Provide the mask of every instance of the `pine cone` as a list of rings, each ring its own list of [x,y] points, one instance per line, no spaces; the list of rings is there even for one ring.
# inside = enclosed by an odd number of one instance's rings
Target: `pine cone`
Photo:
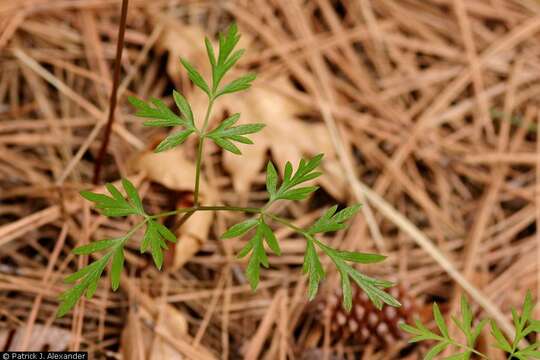
[[[346,342],[351,339],[361,344],[372,343],[384,343],[389,344],[404,337],[403,332],[398,328],[401,322],[411,323],[417,314],[417,307],[413,299],[409,297],[403,288],[398,286],[388,289],[388,292],[402,304],[400,308],[384,305],[381,310],[376,309],[367,296],[359,287],[355,286],[353,288],[352,307],[348,314],[342,307],[342,296],[341,289],[328,295],[318,304],[317,309],[320,315],[318,319],[322,324],[329,318],[330,330],[330,335],[333,341]]]

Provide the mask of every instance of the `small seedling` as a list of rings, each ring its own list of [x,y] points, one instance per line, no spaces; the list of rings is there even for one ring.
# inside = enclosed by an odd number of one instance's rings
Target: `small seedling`
[[[236,125],[241,114],[234,114],[209,130],[209,121],[213,105],[217,99],[224,95],[248,89],[255,78],[254,74],[247,74],[223,85],[224,75],[237,63],[245,50],[234,50],[240,38],[234,23],[225,34],[220,34],[217,57],[209,38],[204,39],[212,71],[212,80],[209,84],[192,64],[181,58],[181,63],[186,70],[191,81],[208,96],[208,106],[201,126],[197,126],[190,104],[182,94],[173,90],[173,100],[180,111],[179,115],[172,111],[160,100],[151,98],[150,103],[134,97],[127,99],[137,110],[136,115],[147,119],[143,125],[158,127],[180,127],[179,131],[168,136],[156,147],[155,152],[167,151],[183,143],[189,136],[196,136],[198,141],[194,190],[194,206],[187,208],[181,208],[158,214],[147,213],[135,187],[129,180],[123,179],[122,184],[126,197],[112,184],[105,185],[110,195],[82,191],[81,196],[94,203],[96,210],[108,217],[136,216],[141,220],[122,237],[95,242],[73,249],[74,254],[85,255],[97,252],[105,252],[104,256],[64,279],[68,283],[76,284],[61,295],[61,302],[57,314],[63,316],[72,309],[83,294],[90,298],[94,295],[103,272],[110,262],[111,289],[116,290],[119,286],[124,260],[124,246],[131,236],[144,227],[144,234],[140,249],[141,253],[150,252],[157,268],[161,269],[163,262],[163,250],[167,248],[167,242],[176,242],[176,236],[158,220],[162,217],[183,214],[182,223],[197,211],[234,211],[252,215],[248,219],[232,226],[222,236],[222,240],[251,234],[251,238],[239,253],[238,258],[249,257],[245,275],[254,291],[258,286],[261,266],[268,268],[269,264],[265,243],[276,256],[281,254],[279,243],[270,225],[279,224],[286,226],[302,236],[306,242],[303,271],[308,277],[308,298],[313,299],[325,274],[319,256],[319,251],[327,255],[336,266],[340,276],[343,293],[343,306],[349,312],[351,307],[351,279],[359,285],[378,309],[385,303],[395,307],[400,306],[399,302],[383,290],[394,285],[390,282],[369,277],[355,269],[350,263],[370,264],[383,261],[385,257],[381,255],[344,251],[332,248],[317,238],[317,234],[345,229],[347,221],[357,213],[361,206],[355,205],[339,210],[337,206],[330,207],[311,227],[302,228],[270,211],[272,205],[278,201],[295,201],[307,199],[318,187],[305,184],[321,175],[317,170],[323,158],[322,153],[307,160],[302,159],[295,169],[289,161],[285,166],[283,180],[279,180],[277,170],[271,161],[267,164],[266,173],[267,203],[261,208],[226,206],[204,206],[199,201],[199,188],[203,149],[205,141],[212,141],[224,150],[241,156],[241,152],[235,143],[254,144],[248,135],[262,131],[264,124]]]
[[[532,312],[534,305],[530,292],[528,292],[523,303],[521,315],[513,308],[512,313],[515,335],[512,341],[508,340],[493,320],[484,319],[473,325],[473,313],[466,297],[462,295],[461,302],[461,319],[452,317],[452,320],[459,330],[465,335],[466,343],[462,343],[452,338],[438,305],[434,302],[433,309],[433,314],[439,333],[434,332],[417,319],[415,326],[404,324],[399,325],[402,330],[415,336],[409,342],[431,341],[436,343],[425,356],[423,360],[431,360],[452,345],[457,350],[456,354],[443,358],[449,360],[469,360],[473,354],[487,360],[488,356],[476,350],[476,342],[484,327],[489,323],[491,327],[491,334],[495,342],[491,345],[505,351],[508,360],[515,359],[523,360],[534,359],[540,359],[540,341],[520,348],[520,344],[529,335],[540,332],[540,321],[532,319]]]

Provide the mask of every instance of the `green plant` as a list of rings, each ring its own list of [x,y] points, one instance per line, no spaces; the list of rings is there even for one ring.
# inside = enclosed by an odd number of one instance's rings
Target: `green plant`
[[[465,296],[461,297],[461,320],[452,316],[452,320],[459,330],[465,335],[466,343],[462,343],[452,338],[438,305],[434,302],[433,309],[433,314],[439,333],[434,332],[429,329],[420,321],[416,319],[415,326],[400,324],[401,329],[415,336],[409,342],[432,341],[436,343],[425,356],[424,359],[429,360],[434,358],[451,345],[457,348],[459,352],[446,358],[453,360],[467,360],[474,354],[481,358],[488,359],[487,355],[480,352],[475,349],[477,339],[485,326],[490,322],[491,334],[495,341],[493,345],[507,353],[507,359],[517,359],[521,360],[534,359],[540,359],[540,341],[520,349],[520,344],[528,335],[538,333],[540,329],[540,321],[531,318],[534,305],[530,292],[528,292],[523,303],[521,315],[513,308],[512,315],[515,331],[515,337],[509,342],[497,325],[493,320],[483,319],[473,326],[473,314],[470,306]]]
[[[66,278],[66,282],[75,284],[61,295],[58,316],[62,316],[72,309],[83,293],[90,299],[95,292],[102,274],[111,261],[110,274],[113,291],[118,288],[124,261],[124,244],[139,230],[146,226],[141,246],[141,252],[150,252],[157,267],[161,269],[163,262],[163,249],[167,249],[167,241],[176,242],[175,235],[158,221],[163,217],[182,213],[181,224],[197,211],[234,211],[252,214],[251,218],[232,226],[221,237],[227,239],[252,233],[251,238],[239,253],[239,259],[250,255],[245,274],[253,290],[257,289],[261,266],[269,267],[268,257],[264,244],[278,256],[282,252],[270,224],[281,224],[290,228],[305,238],[306,246],[303,270],[308,276],[308,291],[310,300],[316,295],[319,284],[325,274],[319,258],[318,250],[327,255],[337,267],[343,289],[343,306],[349,311],[351,307],[351,279],[359,285],[379,309],[383,303],[399,307],[399,302],[383,290],[392,286],[391,282],[368,277],[352,267],[349,263],[376,263],[385,259],[383,255],[343,251],[331,248],[316,238],[316,234],[335,231],[345,228],[345,223],[359,211],[359,204],[338,210],[337,206],[330,207],[310,228],[303,229],[296,226],[290,221],[271,212],[270,208],[277,201],[292,201],[305,199],[318,188],[304,184],[322,174],[316,170],[323,158],[322,153],[308,160],[301,160],[295,170],[289,161],[285,166],[283,180],[279,181],[275,166],[270,161],[267,166],[266,187],[269,195],[267,203],[261,208],[226,206],[202,206],[199,199],[199,189],[203,147],[206,140],[210,140],[225,150],[240,155],[240,150],[234,143],[253,144],[248,136],[263,129],[263,124],[235,125],[241,114],[235,114],[224,120],[213,129],[209,129],[209,120],[214,102],[223,95],[248,89],[255,78],[255,74],[247,74],[222,86],[223,77],[236,63],[245,50],[234,50],[240,38],[234,23],[226,33],[219,36],[219,52],[217,56],[209,39],[204,39],[212,71],[212,82],[208,83],[187,60],[181,58],[181,64],[187,70],[190,80],[208,96],[208,105],[202,126],[198,127],[190,105],[183,95],[174,90],[173,97],[181,115],[174,113],[159,99],[151,99],[151,103],[132,97],[128,100],[137,110],[136,115],[148,119],[143,125],[163,127],[181,127],[180,131],[172,133],[157,146],[156,152],[165,151],[181,144],[192,134],[198,138],[194,192],[194,206],[187,208],[181,208],[158,214],[147,214],[135,187],[126,179],[121,180],[127,198],[112,184],[105,185],[111,196],[86,191],[80,192],[84,198],[94,203],[96,209],[106,216],[113,217],[136,216],[142,220],[121,238],[103,240],[73,249],[74,254],[84,255],[106,250],[102,257]]]

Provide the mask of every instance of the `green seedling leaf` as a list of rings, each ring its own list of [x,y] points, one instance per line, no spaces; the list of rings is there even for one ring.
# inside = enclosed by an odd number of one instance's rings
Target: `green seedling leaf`
[[[296,187],[299,185],[310,180],[312,180],[321,175],[321,173],[313,170],[320,164],[323,155],[320,154],[308,161],[302,159],[300,162],[296,171],[293,176],[293,171],[292,164],[288,161],[285,167],[283,181],[276,191],[269,192],[270,196],[270,201],[274,201],[279,199],[290,200],[302,200],[308,197],[313,192],[319,188],[316,186]],[[276,187],[277,187],[277,172],[274,171],[276,175],[269,175],[275,178]]]
[[[448,329],[445,322],[442,314],[437,303],[433,303],[433,315],[438,328],[440,332],[443,336],[444,337],[448,339],[449,337]]]
[[[244,235],[247,232],[251,229],[258,225],[259,222],[258,219],[249,219],[234,225],[225,232],[221,237],[223,239],[228,239]]]
[[[70,283],[77,281],[80,282],[61,294],[60,297],[61,302],[57,311],[57,317],[62,317],[73,308],[80,297],[86,292],[86,297],[90,299],[94,294],[97,288],[98,283],[102,273],[111,257],[112,253],[111,251],[100,259],[75,273],[65,279],[65,282]]]
[[[491,334],[496,341],[496,342],[495,346],[509,353],[513,352],[512,351],[512,347],[494,321],[490,321],[491,327]]]
[[[170,135],[161,142],[158,145],[155,150],[156,153],[168,150],[173,148],[183,143],[194,131],[193,129],[186,129],[179,132],[174,133]]]
[[[354,280],[357,284],[366,294],[370,300],[377,309],[381,309],[384,303],[396,307],[402,306],[399,302],[389,294],[383,290],[383,289],[394,285],[390,282],[371,278],[363,274],[346,263],[351,253],[334,250],[318,241],[314,241],[319,247],[332,261],[336,266],[342,279],[342,287],[345,283],[345,280],[343,279],[346,275]],[[349,303],[345,289],[343,289],[344,302],[343,303],[345,309],[348,309]]]
[[[338,267],[339,273],[340,275],[341,285],[343,296],[343,308],[349,313],[352,307],[352,290],[349,277],[346,270],[344,268]]]
[[[127,179],[123,178],[122,181],[123,187],[126,193],[128,198],[131,202],[131,205],[135,207],[138,211],[140,215],[144,215],[145,213],[144,211],[142,202],[138,194],[138,192],[134,185]]]
[[[240,38],[237,27],[236,23],[232,23],[225,34],[219,34],[219,51],[218,64],[224,64],[238,42]]]
[[[255,74],[247,74],[229,83],[219,90],[217,94],[216,93],[216,98],[225,94],[237,92],[242,91],[248,89],[251,85],[251,83],[255,80],[256,76]]]
[[[150,100],[153,106],[140,99],[130,96],[128,100],[137,110],[135,116],[146,118],[155,119],[150,121],[146,121],[142,124],[146,126],[157,127],[189,126],[188,125],[187,121],[178,116],[167,107],[163,101],[152,97]]]
[[[278,178],[277,172],[274,166],[270,160],[267,165],[266,178],[266,188],[268,192],[271,196],[275,194],[276,193]]]
[[[176,237],[172,231],[171,231],[165,226],[157,222],[155,222],[155,225],[158,232],[162,237],[170,242],[174,243],[178,242],[177,241]]]
[[[226,150],[238,155],[241,154],[240,150],[231,142],[234,141],[246,144],[252,144],[251,140],[243,135],[253,134],[260,131],[264,128],[265,124],[249,124],[232,127],[240,119],[240,114],[236,113],[226,119],[221,123],[212,131],[205,136],[211,139],[219,146]]]
[[[266,242],[269,247],[276,255],[280,256],[281,254],[281,250],[279,246],[279,244],[271,228],[265,223],[261,220],[258,226],[263,229],[261,230],[262,234],[266,241]]]
[[[124,255],[122,247],[118,247],[115,251],[113,256],[111,270],[111,286],[113,291],[116,291],[119,287],[121,275],[123,269],[124,263]]]
[[[263,234],[262,230],[259,226],[254,236],[250,241],[252,243],[251,250],[251,254],[246,271],[246,276],[248,280],[253,291],[257,288],[259,282],[260,272],[260,266],[269,267],[268,259],[263,245]]]
[[[105,250],[117,245],[125,238],[116,238],[114,239],[110,239],[93,242],[76,248],[72,250],[72,253],[78,255],[86,255],[97,252]]]
[[[291,200],[302,200],[306,199],[310,195],[318,189],[318,186],[311,186],[307,187],[304,187],[292,189],[282,193],[277,196],[276,199]]]
[[[82,197],[94,203],[96,209],[100,211],[103,215],[111,217],[134,215],[143,215],[142,206],[138,207],[138,203],[134,203],[130,204],[126,199],[124,199],[119,190],[113,184],[107,183],[106,187],[113,197],[107,196],[103,194],[94,193],[89,191],[81,191],[80,193]]]
[[[344,223],[352,217],[359,211],[361,205],[354,205],[346,208],[336,213],[337,205],[335,205],[327,210],[307,231],[311,234],[330,232],[340,230],[346,227]]]
[[[308,297],[310,301],[314,299],[318,291],[319,283],[325,277],[325,273],[320,261],[313,242],[310,238],[306,238],[306,251],[304,257],[303,273],[308,275],[309,280],[308,283]]]
[[[193,66],[190,62],[185,59],[180,59],[181,63],[184,67],[188,73],[188,75],[191,81],[198,87],[202,90],[210,97],[212,97],[212,93],[208,85],[202,76]]]
[[[158,223],[154,220],[151,219],[147,221],[147,225],[140,248],[141,254],[149,250],[151,254],[155,264],[158,269],[161,269],[163,262],[163,249],[167,249],[167,246],[165,240],[172,242],[176,242],[176,238],[173,233],[164,226]]]
[[[368,264],[377,263],[383,261],[387,257],[379,254],[367,253],[352,252],[344,251],[336,251],[339,257],[346,261],[350,261],[355,263]]]
[[[187,101],[183,95],[175,90],[173,90],[173,97],[176,105],[182,114],[183,114],[187,121],[189,125],[191,125],[190,129],[195,129],[194,117],[192,111],[190,104]]]
[[[449,346],[449,344],[445,342],[442,342],[436,345],[425,355],[424,360],[432,360]]]

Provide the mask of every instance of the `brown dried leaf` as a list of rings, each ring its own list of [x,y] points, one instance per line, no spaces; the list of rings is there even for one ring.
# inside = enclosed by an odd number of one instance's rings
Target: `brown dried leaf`
[[[37,324],[33,326],[28,345],[23,351],[50,351],[64,351],[68,349],[72,336],[71,332],[62,328]],[[8,351],[19,351],[21,343],[25,335],[26,329],[25,327],[20,327],[15,331],[10,345]],[[10,334],[8,329],[2,329],[0,332],[0,349],[5,349]]]
[[[196,254],[202,246],[204,242],[208,239],[208,235],[214,216],[213,212],[203,211],[195,214],[181,227],[177,233],[178,238],[178,242],[175,247],[175,253],[173,265],[173,271],[178,269],[183,266],[186,262],[190,260],[192,256]]]
[[[155,319],[142,307],[139,307],[137,311],[130,311],[126,325],[122,334],[121,343],[121,350],[125,359],[131,359],[142,360],[147,358],[152,360],[165,359],[179,360],[184,358],[178,351],[164,340],[149,329],[144,323],[154,323]],[[177,310],[174,307],[167,305],[164,310],[159,323],[156,326],[160,328],[161,332],[174,337],[182,336],[187,334],[188,326],[185,317]]]
[[[180,66],[180,57],[185,58],[197,66],[197,68],[204,77],[210,74],[210,69],[203,40],[206,34],[201,27],[193,25],[187,25],[174,18],[162,16],[158,19],[163,23],[164,27],[160,37],[156,43],[158,51],[167,51],[169,55],[167,63],[167,72],[172,79],[186,78],[184,69]]]
[[[141,155],[134,163],[135,170],[145,172],[149,179],[162,185],[170,189],[178,191],[189,191],[193,190],[195,175],[195,165],[192,161],[188,160],[182,148],[178,147],[171,150],[159,153],[155,153],[149,151]],[[201,192],[204,193],[207,187],[203,179],[201,179]]]

